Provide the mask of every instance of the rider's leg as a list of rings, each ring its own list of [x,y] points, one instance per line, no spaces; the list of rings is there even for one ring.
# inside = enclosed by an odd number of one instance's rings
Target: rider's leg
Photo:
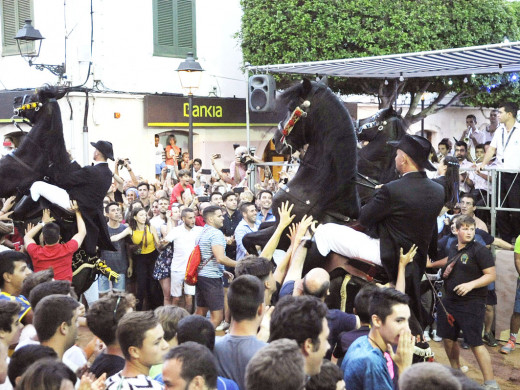
[[[63,189],[54,185],[41,181],[37,181],[33,183],[30,189],[32,199],[36,202],[42,196],[51,202],[65,209],[70,209],[70,198],[67,192]]]

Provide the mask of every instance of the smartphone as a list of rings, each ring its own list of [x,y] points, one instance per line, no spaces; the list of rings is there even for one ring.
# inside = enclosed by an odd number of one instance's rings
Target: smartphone
[[[212,174],[211,173],[211,169],[201,169],[201,174],[208,175]]]
[[[223,170],[222,168],[222,173],[230,173],[230,169],[226,168],[224,168]]]
[[[213,157],[215,159],[220,159],[221,158],[221,154],[214,154]]]
[[[235,149],[239,147],[241,145],[239,144],[233,144],[233,149]]]
[[[236,187],[232,190],[237,194],[241,194],[240,193],[244,192],[245,188],[243,187]]]
[[[199,202],[200,203],[204,202],[208,202],[210,201],[210,197],[208,196],[198,196],[198,198],[197,198]]]

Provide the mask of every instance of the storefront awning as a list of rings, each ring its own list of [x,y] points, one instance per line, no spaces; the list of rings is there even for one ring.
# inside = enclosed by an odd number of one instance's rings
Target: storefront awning
[[[389,79],[403,77],[408,78],[464,75],[520,71],[520,42],[509,42],[507,43],[431,51],[368,57],[343,59],[309,62],[299,63],[253,66],[249,67],[249,71],[264,73],[277,73],[328,76],[335,76],[351,78],[366,78]]]

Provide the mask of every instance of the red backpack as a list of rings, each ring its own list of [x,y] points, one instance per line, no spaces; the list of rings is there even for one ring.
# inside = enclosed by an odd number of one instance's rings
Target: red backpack
[[[198,275],[199,269],[201,269],[209,263],[214,256],[212,256],[201,265],[201,253],[199,243],[202,236],[207,229],[205,229],[200,235],[198,239],[197,243],[190,255],[188,261],[184,280],[187,285],[194,286],[197,284],[198,279]]]

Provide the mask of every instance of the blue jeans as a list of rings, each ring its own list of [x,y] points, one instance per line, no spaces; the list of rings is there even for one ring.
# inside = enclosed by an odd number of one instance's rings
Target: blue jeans
[[[106,293],[112,290],[122,292],[126,291],[125,290],[125,274],[120,274],[120,275],[117,282],[115,281],[109,281],[107,277],[102,275],[99,276],[98,281],[98,287],[99,293]],[[112,283],[112,288],[111,286]]]

